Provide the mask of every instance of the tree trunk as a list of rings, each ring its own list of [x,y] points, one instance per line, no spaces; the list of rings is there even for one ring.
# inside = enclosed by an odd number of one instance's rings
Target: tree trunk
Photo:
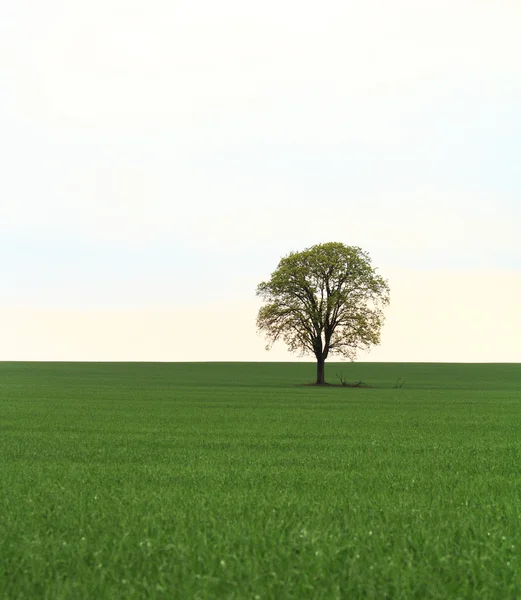
[[[322,357],[318,358],[317,359],[317,379],[316,383],[317,385],[321,385],[325,384],[325,359]]]

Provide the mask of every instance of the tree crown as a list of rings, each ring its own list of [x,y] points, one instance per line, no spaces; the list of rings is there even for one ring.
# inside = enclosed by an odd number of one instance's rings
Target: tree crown
[[[380,331],[383,324],[383,309],[389,302],[389,285],[372,267],[369,255],[360,248],[335,242],[315,245],[300,252],[293,252],[282,258],[269,281],[260,283],[256,292],[266,304],[259,309],[257,327],[265,333],[268,340],[268,348],[277,340],[282,339],[292,351],[314,354],[318,360],[325,360],[330,353],[353,359],[359,349],[366,349],[380,342]]]

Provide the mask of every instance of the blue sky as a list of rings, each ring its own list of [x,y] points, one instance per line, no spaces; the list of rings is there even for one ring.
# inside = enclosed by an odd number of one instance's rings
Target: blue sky
[[[283,347],[266,355],[254,328],[256,283],[268,277],[282,255],[318,242],[337,240],[367,249],[395,292],[382,346],[366,358],[385,360],[521,360],[516,341],[520,332],[515,298],[521,282],[521,181],[517,171],[521,149],[520,7],[510,1],[434,1],[302,2],[190,2],[95,0],[81,5],[23,0],[3,8],[0,42],[0,159],[2,163],[0,265],[4,281],[0,317],[12,333],[1,342],[0,359],[287,360]],[[442,340],[454,335],[455,324],[471,318],[496,341],[458,338],[457,352],[448,352]],[[181,329],[188,310],[200,315],[200,330],[191,335],[207,339],[187,357],[178,353],[176,340],[191,334]],[[121,329],[139,328],[139,342],[121,342]],[[437,346],[433,341],[432,310],[438,310],[436,329],[445,328]],[[498,312],[507,320],[498,339]],[[229,347],[220,345],[225,321]],[[110,329],[120,317],[127,324]],[[455,301],[454,280],[460,282]]]

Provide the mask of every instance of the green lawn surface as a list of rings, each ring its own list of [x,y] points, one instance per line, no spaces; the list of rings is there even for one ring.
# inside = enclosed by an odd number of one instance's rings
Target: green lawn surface
[[[304,385],[314,381],[315,365],[303,363],[0,363],[0,596],[1,600],[184,599],[395,599],[521,599],[521,364],[328,363],[327,381],[339,383],[334,374],[342,373],[352,382],[364,380],[371,388],[322,387]],[[394,388],[399,377],[406,380],[403,388]]]

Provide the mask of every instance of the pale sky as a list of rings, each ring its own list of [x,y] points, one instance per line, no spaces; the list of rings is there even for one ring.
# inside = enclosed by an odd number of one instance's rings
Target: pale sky
[[[521,235],[521,4],[516,0],[348,0],[247,2],[236,0],[90,0],[86,2],[19,0],[0,6],[0,274],[0,360],[296,360],[281,344],[268,353],[255,329],[257,283],[268,278],[282,255],[320,242],[338,241],[366,249],[392,289],[381,346],[359,360],[521,362]]]

